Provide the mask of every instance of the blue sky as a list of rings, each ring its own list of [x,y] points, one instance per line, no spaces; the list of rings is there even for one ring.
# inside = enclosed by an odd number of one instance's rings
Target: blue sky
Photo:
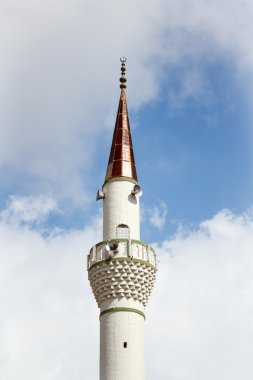
[[[144,237],[151,241],[165,238],[172,233],[183,223],[198,223],[202,220],[210,217],[223,208],[227,208],[236,212],[242,212],[252,205],[252,173],[250,129],[250,109],[245,91],[235,78],[235,67],[230,67],[228,61],[222,62],[220,58],[215,62],[203,62],[203,67],[199,68],[206,87],[202,93],[180,99],[181,86],[183,85],[178,78],[180,72],[169,67],[164,68],[164,80],[155,99],[150,100],[136,110],[131,100],[131,92],[135,86],[138,97],[138,84],[132,83],[128,74],[128,85],[130,89],[128,97],[130,122],[132,126],[132,130],[139,180],[144,190],[143,209],[163,204],[167,211],[166,222],[159,230],[150,224],[148,219],[144,217],[142,229]],[[118,80],[120,65],[116,56],[118,67],[111,79],[114,103],[99,116],[99,123],[108,123],[108,128],[92,142],[93,150],[90,155],[90,164],[82,168],[82,157],[76,166],[77,175],[86,188],[89,200],[85,201],[72,199],[71,191],[58,197],[55,194],[63,184],[55,182],[50,190],[50,179],[45,186],[45,194],[54,195],[62,212],[55,212],[48,216],[46,223],[51,228],[82,228],[94,215],[101,205],[94,202],[97,188],[101,187],[106,169],[118,103],[119,89]],[[7,178],[3,182],[1,202],[4,208],[11,195],[29,196],[41,193],[37,185],[41,180],[39,175],[26,173],[25,168],[9,167],[2,164],[3,171]],[[83,150],[87,149],[85,136],[81,142]],[[85,122],[81,122],[79,128],[87,129]],[[57,170],[64,170],[59,159]],[[57,147],[57,141],[53,141],[51,148]],[[78,121],[73,118],[73,129]],[[110,113],[110,123],[105,120]],[[36,125],[31,133],[36,135]],[[176,75],[174,80],[170,79],[170,75]],[[46,149],[41,158],[47,155]],[[131,66],[130,58],[127,67]],[[93,91],[96,93],[96,84]]]
[[[234,80],[232,73],[228,74],[226,69],[219,61],[219,66],[213,65],[205,70],[206,79],[209,83],[211,95],[207,94],[207,99],[187,99],[181,108],[175,110],[168,97],[171,90],[169,86],[163,89],[163,99],[141,111],[139,118],[145,128],[144,145],[147,148],[143,149],[141,125],[135,133],[138,137],[137,146],[137,157],[142,168],[141,173],[148,195],[144,202],[152,202],[155,193],[155,198],[164,200],[168,206],[168,221],[173,222],[173,227],[167,224],[163,233],[171,232],[181,223],[195,223],[209,217],[225,207],[239,213],[248,208],[252,203],[252,164],[250,158],[251,143],[248,131],[249,123],[247,116],[250,111],[245,103],[245,95]],[[150,176],[150,172],[154,174]]]
[[[144,240],[154,241],[163,239],[174,233],[181,224],[196,224],[225,208],[241,213],[252,205],[252,173],[250,129],[250,109],[244,89],[236,79],[235,67],[230,67],[228,61],[222,62],[220,58],[215,62],[199,62],[202,79],[207,87],[199,93],[180,98],[183,84],[179,81],[180,69],[175,71],[169,67],[164,68],[164,80],[155,99],[153,99],[136,109],[131,100],[131,92],[135,86],[138,97],[138,84],[132,83],[128,74],[128,86],[130,90],[128,97],[130,122],[132,126],[132,131],[139,179],[144,191],[142,202],[144,213],[146,208],[158,207],[161,215],[166,208],[166,217],[160,228],[151,224],[148,217],[143,218],[142,232]],[[55,196],[62,184],[56,182],[50,190],[50,180],[46,185],[45,195],[53,194],[60,208],[48,216],[45,227],[54,228],[82,228],[98,211],[101,204],[96,204],[94,195],[103,182],[108,159],[118,102],[119,90],[118,78],[120,65],[116,56],[118,67],[112,76],[111,91],[115,100],[109,109],[99,116],[99,122],[106,123],[107,114],[111,114],[106,131],[96,136],[88,167],[77,161],[77,175],[86,188],[89,201],[75,200],[70,192],[62,195],[60,190],[60,197]],[[10,168],[10,177],[3,184],[1,201],[4,208],[11,195],[29,196],[41,193],[37,185],[41,179],[34,173],[30,176],[23,167],[17,171],[14,165]],[[81,149],[87,150],[87,142],[84,136]],[[82,134],[82,128],[87,129],[85,122],[81,122],[79,127]],[[57,170],[64,170],[59,159]],[[169,78],[175,74],[175,80]],[[42,158],[47,152],[41,152]],[[130,58],[127,67],[131,66]],[[74,117],[72,123],[77,123]],[[57,146],[57,140],[52,143]]]
[[[0,67],[0,100],[1,104],[0,153],[0,273],[0,376],[5,380],[13,380],[20,376],[28,380],[98,379],[98,312],[89,287],[84,265],[86,252],[101,239],[101,202],[95,202],[96,191],[103,185],[119,98],[120,56],[127,56],[127,99],[139,181],[143,189],[142,204],[142,239],[155,245],[159,258],[159,272],[157,284],[147,312],[147,379],[196,380],[251,379],[253,339],[252,311],[253,245],[253,174],[252,84],[253,80],[252,16],[253,6],[249,1],[217,1],[187,0],[129,1],[127,5],[115,0],[105,2],[56,0],[43,2],[15,0],[1,3],[0,21],[3,28],[2,61]],[[165,353],[164,338],[168,343]]]
[[[120,45],[111,54],[101,55],[99,47],[95,53],[87,46],[88,59],[75,40],[76,36],[85,44],[91,42],[75,30],[67,44],[55,45],[60,41],[57,29],[52,35],[52,43],[42,25],[36,28],[37,38],[31,41],[25,37],[26,28],[24,27],[25,11],[17,7],[16,11],[24,28],[24,35],[21,41],[28,49],[35,49],[36,54],[19,56],[22,65],[13,66],[14,76],[8,73],[6,109],[3,120],[7,142],[4,146],[1,168],[2,177],[1,204],[6,205],[10,195],[28,196],[46,194],[55,198],[61,212],[49,215],[47,222],[51,227],[70,228],[82,228],[98,209],[93,196],[103,182],[108,158],[118,101],[119,55],[128,55],[127,71],[128,83],[128,102],[139,177],[144,190],[143,208],[151,208],[162,204],[167,210],[166,225],[157,230],[147,219],[143,219],[143,236],[149,240],[163,239],[175,231],[181,223],[197,223],[224,208],[239,212],[247,209],[252,203],[252,143],[249,75],[248,69],[240,69],[240,46],[229,46],[234,42],[229,40],[223,50],[219,45],[225,34],[222,23],[220,34],[209,35],[209,29],[198,20],[193,12],[192,29],[180,19],[180,7],[174,11],[179,19],[178,26],[164,24],[158,6],[147,10],[154,11],[154,20],[163,24],[156,30],[151,22],[147,31],[136,42],[137,47],[143,40],[150,38],[139,57],[127,38],[127,29],[113,44]],[[66,20],[60,18],[58,27],[67,33],[68,27]],[[199,7],[205,20],[205,5]],[[108,15],[113,19],[114,13],[108,10]],[[215,27],[216,19],[208,22]],[[31,13],[35,12],[36,7],[30,7]],[[12,87],[17,89],[12,98]],[[150,41],[158,46],[149,46]],[[84,66],[87,58],[89,67]],[[95,36],[99,44],[102,40]],[[9,16],[13,15],[10,7]],[[13,49],[12,54],[19,54]],[[142,20],[147,23],[145,15]]]

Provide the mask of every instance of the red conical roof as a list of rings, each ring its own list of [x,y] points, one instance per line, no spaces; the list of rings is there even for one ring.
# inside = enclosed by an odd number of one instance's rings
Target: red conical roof
[[[134,153],[132,143],[130,127],[127,108],[126,95],[123,87],[121,91],[118,110],[115,126],[113,138],[109,160],[105,180],[112,178],[121,177],[128,177],[133,179],[137,181],[137,176],[134,157]]]

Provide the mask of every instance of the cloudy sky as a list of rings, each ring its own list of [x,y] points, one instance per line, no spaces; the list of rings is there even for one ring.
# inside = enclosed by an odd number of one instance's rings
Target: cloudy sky
[[[114,0],[103,1],[79,0],[2,0],[0,6],[1,43],[0,82],[0,359],[0,377],[4,380],[67,380],[98,380],[98,310],[88,285],[86,269],[86,255],[92,245],[101,240],[101,203],[95,203],[96,192],[103,182],[108,158],[119,94],[120,56],[127,56],[127,96],[139,181],[143,188],[142,207],[142,239],[155,245],[159,258],[159,275],[153,295],[147,308],[146,337],[147,379],[182,380],[252,380],[253,324],[253,110],[253,2],[248,0],[177,0],[130,0],[126,3]]]

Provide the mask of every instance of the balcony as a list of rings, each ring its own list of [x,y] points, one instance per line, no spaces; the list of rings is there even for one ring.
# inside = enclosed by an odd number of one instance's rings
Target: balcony
[[[92,247],[89,254],[87,258],[87,267],[88,271],[94,264],[107,260],[123,259],[127,259],[135,261],[144,262],[148,264],[156,269],[157,265],[156,260],[156,255],[154,249],[149,245],[137,240],[127,239],[116,239],[114,240],[101,242]]]

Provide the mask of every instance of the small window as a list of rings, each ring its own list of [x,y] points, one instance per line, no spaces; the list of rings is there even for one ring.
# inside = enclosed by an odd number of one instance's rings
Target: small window
[[[116,234],[117,238],[129,239],[130,233],[129,228],[128,226],[124,224],[121,224],[117,226],[116,230]]]
[[[127,342],[124,342],[123,345],[124,348],[127,348]]]

